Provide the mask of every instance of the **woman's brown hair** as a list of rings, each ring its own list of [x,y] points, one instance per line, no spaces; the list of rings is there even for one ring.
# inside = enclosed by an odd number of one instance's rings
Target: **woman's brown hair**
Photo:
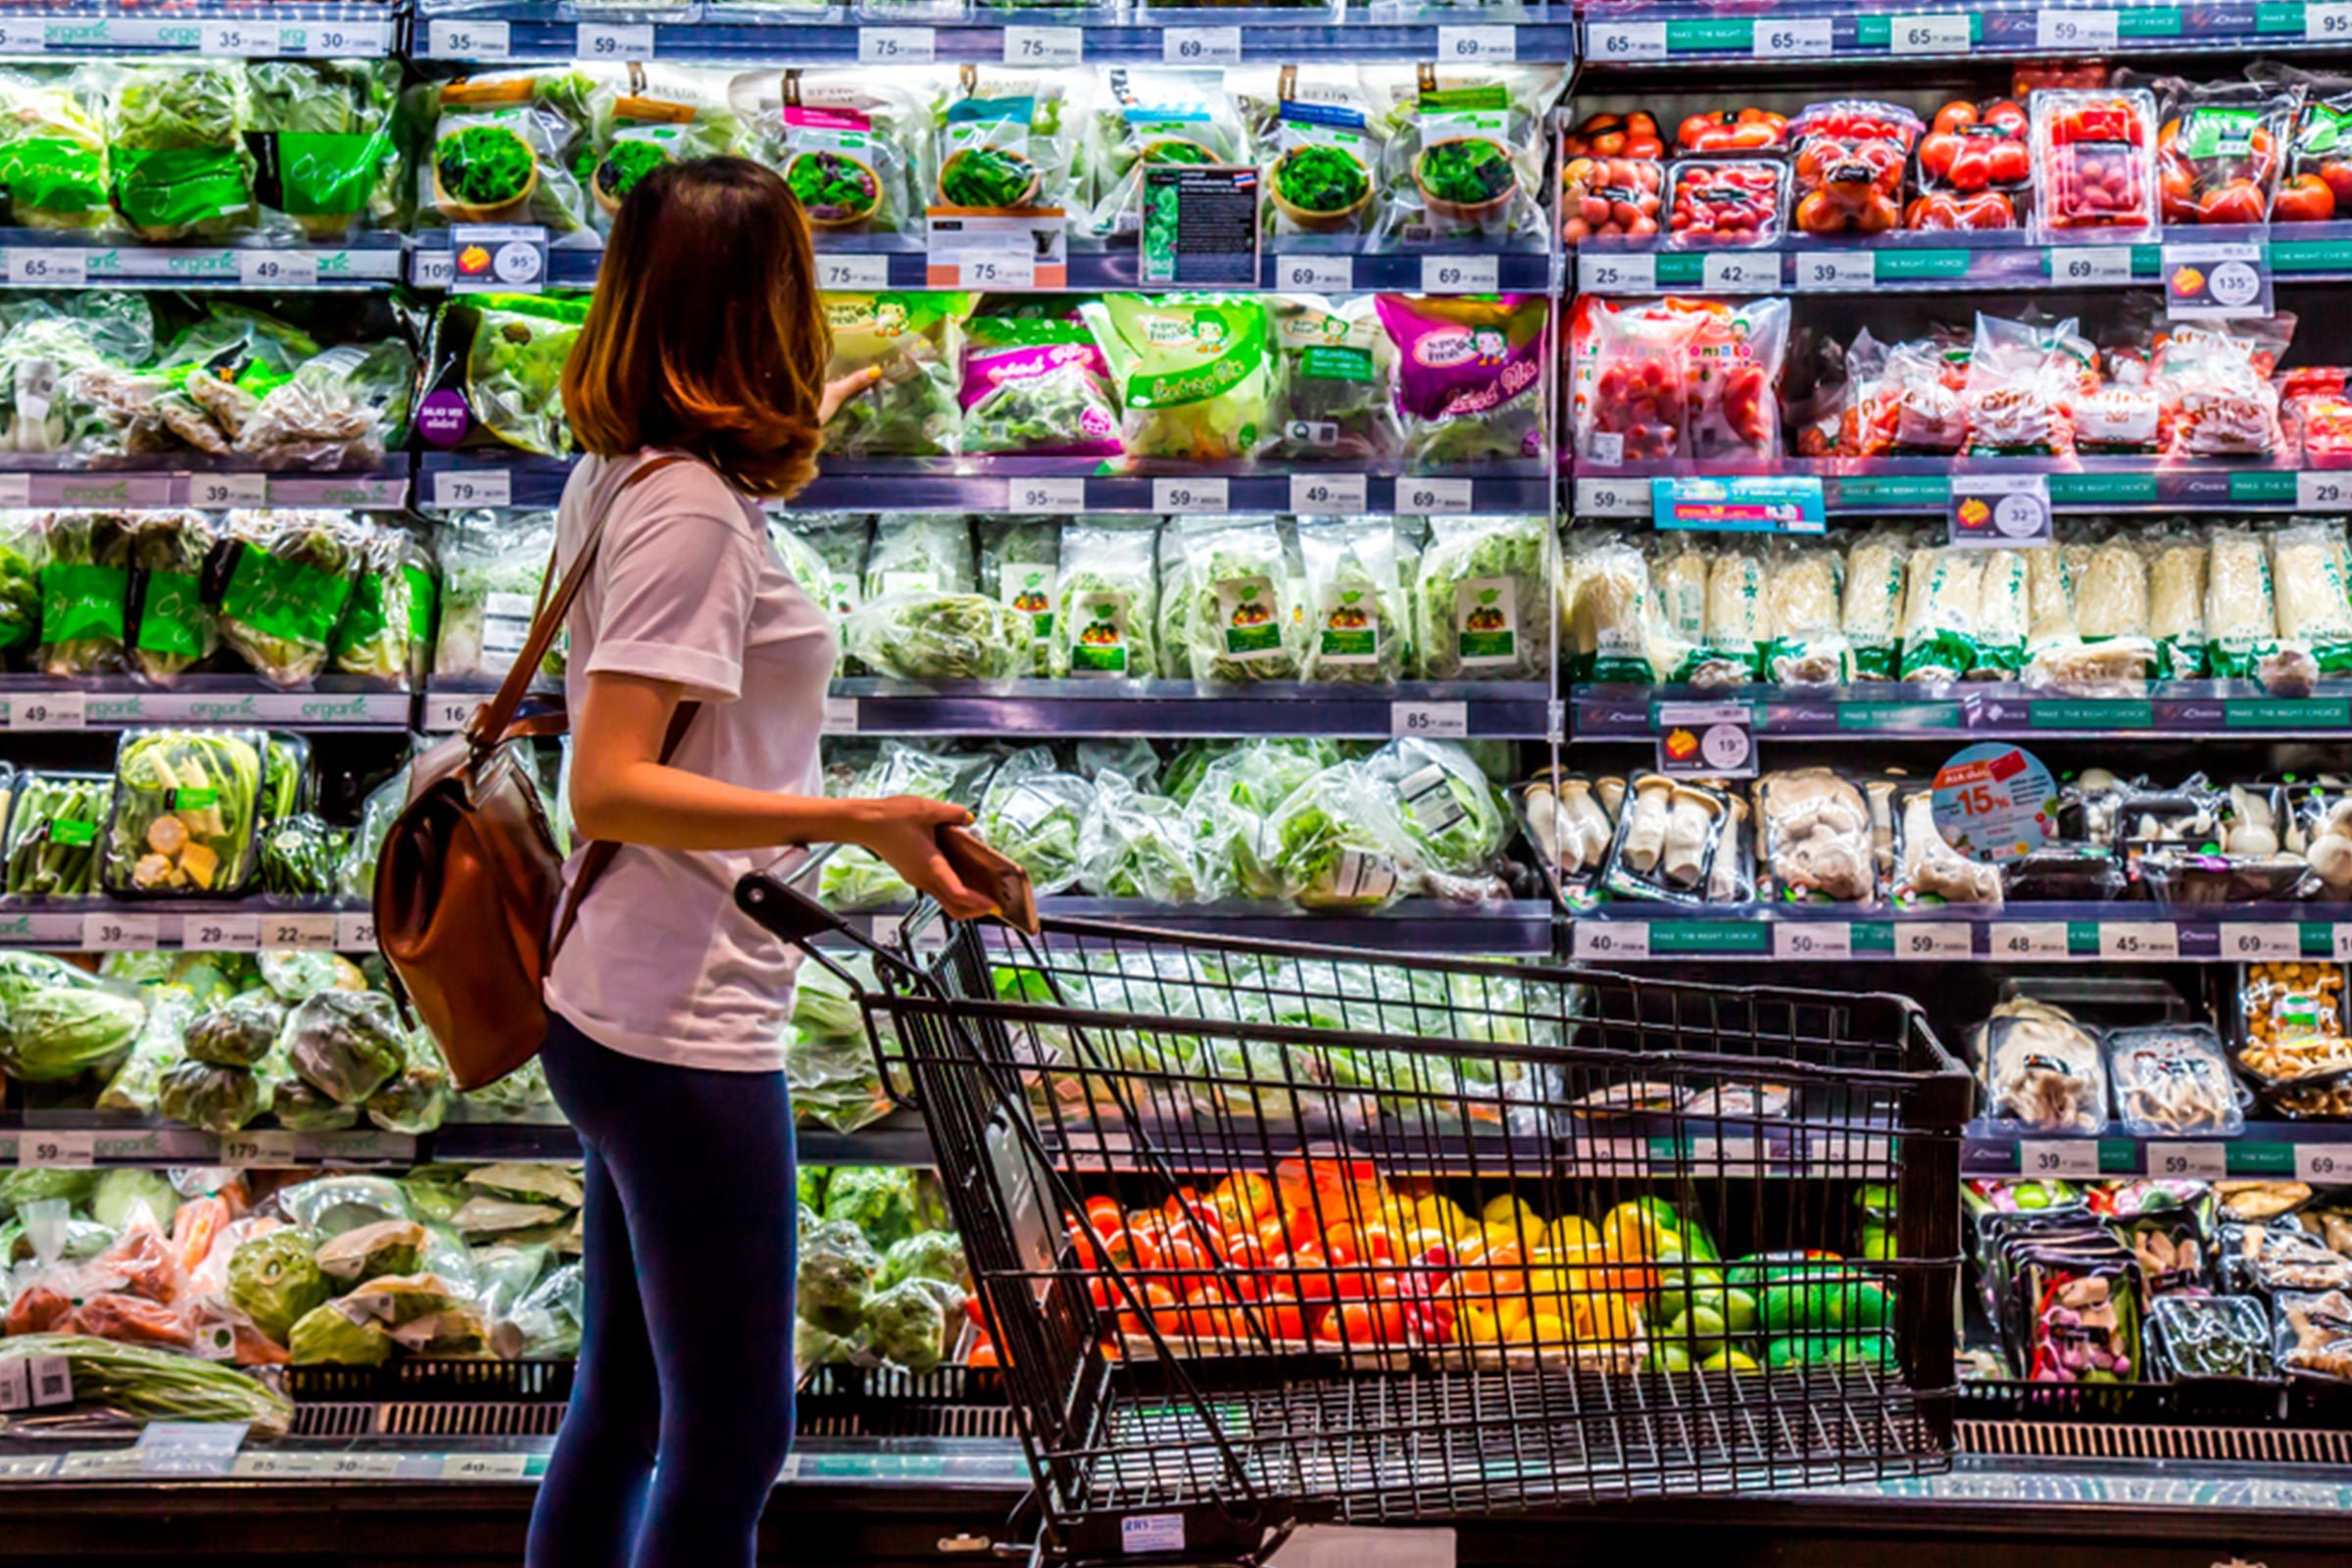
[[[808,229],[798,201],[777,173],[744,159],[714,158],[656,168],[631,188],[615,216],[591,306],[563,376],[564,407],[582,447],[607,458],[662,446],[693,453],[754,496],[787,497],[812,479],[821,436],[820,402],[830,350]]]

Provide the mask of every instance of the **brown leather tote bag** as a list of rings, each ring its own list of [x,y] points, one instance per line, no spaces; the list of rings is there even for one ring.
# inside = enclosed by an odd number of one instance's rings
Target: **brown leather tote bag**
[[[563,898],[562,859],[527,757],[527,739],[563,733],[568,720],[562,711],[515,719],[532,674],[552,645],[596,558],[610,511],[610,502],[558,586],[552,559],[527,639],[495,696],[477,709],[463,731],[432,747],[413,761],[408,801],[384,838],[372,891],[377,941],[412,1008],[438,1041],[457,1089],[469,1091],[494,1082],[526,1063],[540,1049],[548,1020],[541,986],[587,892],[617,852],[616,844],[590,843],[567,902]],[[680,704],[665,735],[661,760],[671,759],[698,705]],[[688,459],[666,455],[649,460],[624,479],[614,498],[658,470]]]

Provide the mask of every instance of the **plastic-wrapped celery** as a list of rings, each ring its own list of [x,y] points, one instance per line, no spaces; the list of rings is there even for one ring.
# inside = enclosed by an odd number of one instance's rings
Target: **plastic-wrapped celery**
[[[128,895],[228,897],[245,892],[257,867],[257,830],[264,774],[265,738],[256,731],[169,730],[125,731],[118,753],[115,799],[101,875],[106,892]]]
[[[107,774],[19,773],[7,831],[5,892],[12,897],[77,898],[95,895],[98,883],[99,834],[107,819],[112,780]]]

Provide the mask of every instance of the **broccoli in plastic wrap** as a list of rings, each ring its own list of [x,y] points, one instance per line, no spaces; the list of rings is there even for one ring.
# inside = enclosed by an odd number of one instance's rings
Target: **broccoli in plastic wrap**
[[[871,1296],[865,1304],[865,1327],[874,1352],[912,1373],[921,1374],[934,1369],[942,1359],[947,1327],[946,1309],[931,1281],[907,1280]]]
[[[875,1250],[888,1250],[919,1227],[921,1204],[914,1171],[898,1167],[849,1167],[836,1170],[825,1191],[824,1219],[856,1225]]]
[[[800,1236],[797,1280],[798,1311],[811,1324],[827,1333],[848,1337],[858,1331],[866,1301],[881,1264],[881,1257],[856,1224],[832,1219],[806,1228]]]

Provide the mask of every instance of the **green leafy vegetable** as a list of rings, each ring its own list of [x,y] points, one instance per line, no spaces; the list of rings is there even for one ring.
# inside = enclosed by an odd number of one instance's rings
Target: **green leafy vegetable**
[[[1083,824],[1093,809],[1096,790],[1083,778],[1039,767],[1016,769],[1009,760],[992,781],[975,815],[974,829],[982,840],[1021,864],[1029,873],[1034,890],[1042,896],[1064,892],[1077,884],[1080,872],[1080,843]]]
[[[284,1035],[293,1069],[303,1080],[342,1104],[363,1102],[407,1066],[408,1054],[389,999],[380,993],[324,990],[302,1000],[287,1016]]]
[[[1552,615],[1544,563],[1545,525],[1542,518],[1433,517],[1432,540],[1422,559],[1418,585],[1416,638],[1425,676],[1434,680],[1485,679],[1527,680],[1543,679],[1550,657]]]
[[[135,569],[136,614],[129,655],[139,671],[160,684],[167,684],[213,654],[220,640],[216,613],[202,599],[201,578],[217,535],[212,521],[199,512],[162,511],[133,514],[128,523],[130,563]]]
[[[1302,145],[1287,151],[1274,167],[1275,186],[1290,204],[1313,214],[1345,213],[1363,201],[1370,188],[1369,175],[1361,161],[1344,149],[1332,146]]]
[[[352,597],[367,544],[367,532],[349,514],[325,511],[250,511],[229,514],[228,533],[237,546],[220,607],[221,639],[272,684],[288,688],[308,683],[325,666],[333,634]]]
[[[96,894],[100,859],[99,837],[111,808],[110,775],[25,773],[18,775],[8,827],[5,891],[12,897],[77,898]]]
[[[1097,778],[1095,804],[1082,824],[1079,846],[1080,880],[1089,890],[1103,897],[1141,899],[1163,904],[1186,904],[1213,899],[1219,892],[1202,863],[1183,807],[1165,797],[1142,795],[1122,774],[1107,770]]]
[[[127,519],[118,513],[59,512],[44,514],[41,522],[46,558],[38,572],[41,600],[40,668],[43,674],[63,676],[109,672],[122,667],[130,553]]]
[[[117,77],[108,106],[109,159],[116,207],[144,239],[162,241],[227,233],[251,224],[253,166],[240,134],[247,116],[243,68],[233,61],[135,65]]]
[[[199,1130],[223,1135],[239,1130],[269,1108],[270,1094],[255,1072],[246,1068],[219,1066],[191,1059],[182,1061],[164,1071],[158,1087],[157,1108],[164,1116]]]
[[[1272,381],[1266,307],[1254,297],[1200,294],[1137,295],[1112,293],[1080,308],[1102,344],[1124,410],[1122,443],[1129,456],[1220,462],[1255,456],[1271,434]]]
[[[0,1070],[26,1082],[58,1082],[88,1072],[111,1070],[129,1052],[147,1012],[143,1003],[99,983],[86,972],[42,954],[20,954],[0,975]]]
[[[244,1313],[264,1336],[283,1346],[297,1321],[329,1298],[330,1289],[315,1259],[313,1242],[301,1229],[285,1225],[239,1242],[228,1262],[228,1298],[231,1304]]]
[[[251,1068],[260,1064],[276,1044],[286,1013],[285,1004],[265,988],[238,996],[209,1008],[190,1023],[184,1041],[185,1052],[191,1059],[215,1065]]]
[[[154,1421],[245,1425],[256,1439],[283,1438],[291,1427],[293,1408],[290,1399],[225,1365],[157,1348],[81,1336],[37,1334],[13,1336],[0,1341],[0,1360],[38,1361],[51,1356],[65,1357],[76,1404],[92,1409],[110,1411],[139,1423]]]
[[[125,731],[118,753],[115,797],[101,880],[109,893],[231,897],[246,890],[258,865],[257,836],[265,740],[258,732],[204,729]]]
[[[1189,566],[1187,581],[1195,602],[1189,616],[1190,673],[1197,680],[1226,682],[1296,679],[1300,671],[1302,630],[1298,592],[1274,518],[1188,518],[1183,531]]]

